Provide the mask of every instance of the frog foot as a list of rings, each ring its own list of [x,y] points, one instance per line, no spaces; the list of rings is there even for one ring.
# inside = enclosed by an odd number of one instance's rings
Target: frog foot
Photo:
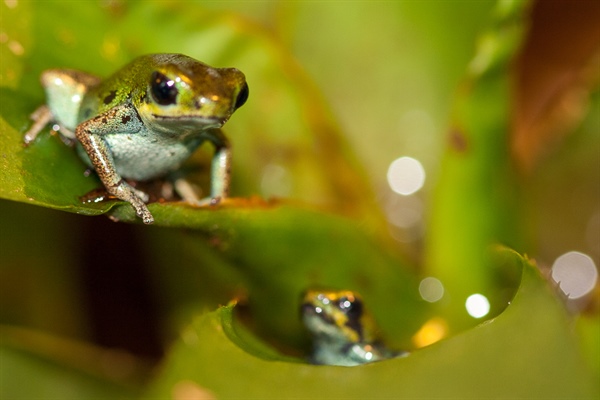
[[[128,202],[134,207],[137,216],[142,219],[143,223],[149,225],[147,224],[152,224],[154,223],[154,219],[147,207],[146,204],[141,201],[133,201],[129,200]]]
[[[123,180],[121,180],[115,185],[107,188],[110,194],[118,198],[131,204],[135,210],[138,217],[142,219],[144,224],[151,224],[154,222],[154,218],[148,209],[145,203],[149,198],[147,194],[134,188]]]
[[[201,207],[211,206],[215,206],[219,204],[220,204],[223,199],[220,195],[216,197],[209,197],[199,200],[196,204]]]
[[[148,225],[154,223],[154,219],[152,215],[145,205],[142,205],[139,209],[134,205],[132,204],[136,210],[136,212],[137,216],[141,218],[144,224]]]
[[[24,135],[23,140],[26,147],[31,143],[32,143],[41,131],[46,125],[52,121],[53,116],[49,108],[45,104],[36,109],[30,116],[30,119],[34,122],[30,128]]]
[[[173,183],[174,189],[177,194],[183,199],[183,201],[187,202],[191,204],[199,204],[201,200],[197,194],[195,189],[192,184],[184,178],[177,178]]]
[[[198,196],[194,187],[184,178],[180,178],[174,181],[174,186],[175,190],[180,197],[186,202],[202,207],[211,206],[219,205],[224,198],[224,196],[220,196],[208,197],[201,199]]]

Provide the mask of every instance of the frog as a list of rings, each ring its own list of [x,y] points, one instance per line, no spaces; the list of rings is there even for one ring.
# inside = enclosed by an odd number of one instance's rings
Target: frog
[[[245,75],[237,68],[216,68],[183,54],[171,53],[159,53],[139,56],[106,79],[74,69],[48,69],[41,73],[40,79],[47,101],[31,114],[32,125],[24,135],[24,146],[30,146],[46,125],[51,124],[65,143],[75,146],[79,155],[87,166],[96,173],[109,195],[129,203],[145,224],[153,224],[154,218],[146,204],[149,199],[148,194],[134,187],[134,183],[153,180],[165,176],[177,170],[205,140],[214,145],[215,150],[211,163],[210,197],[193,200],[200,205],[216,205],[228,197],[231,178],[231,146],[221,128],[230,118],[234,112],[246,103],[249,93]]]
[[[407,356],[408,352],[392,350],[383,345],[375,336],[376,327],[373,319],[364,307],[362,297],[357,293],[350,290],[317,290],[311,289],[304,293],[301,306],[301,314],[304,325],[312,336],[313,348],[309,360],[313,364],[322,365],[355,366],[397,357]]]

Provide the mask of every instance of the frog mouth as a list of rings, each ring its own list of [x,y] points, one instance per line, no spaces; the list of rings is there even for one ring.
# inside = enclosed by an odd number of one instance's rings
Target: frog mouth
[[[301,307],[301,312],[303,317],[307,317],[311,318],[316,317],[322,323],[326,326],[337,326],[338,324],[335,320],[333,316],[325,312],[319,310],[320,307],[314,305],[310,303],[304,303]],[[356,319],[351,318],[347,318],[343,323],[339,325],[340,329],[347,329],[356,334],[358,340],[362,340],[363,336],[363,328],[360,321]],[[325,333],[325,331],[321,330],[321,333]]]
[[[196,115],[164,115],[152,114],[152,116],[155,120],[168,123],[189,125],[196,126],[200,126],[208,128],[219,128],[223,126],[228,120],[229,116],[220,118],[216,117],[199,117]]]
[[[317,317],[323,321],[329,323],[334,323],[334,322],[330,316],[325,313],[321,311],[319,311],[320,308],[310,303],[304,303],[301,307],[301,313],[302,315],[311,316]]]

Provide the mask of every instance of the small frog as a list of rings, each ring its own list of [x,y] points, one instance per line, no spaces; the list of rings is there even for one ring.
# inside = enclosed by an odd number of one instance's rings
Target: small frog
[[[109,194],[130,203],[144,223],[151,224],[154,220],[146,205],[148,194],[134,188],[124,180],[145,181],[163,176],[179,167],[206,139],[216,146],[211,168],[211,197],[200,201],[200,204],[215,204],[229,195],[231,154],[229,142],[220,129],[233,113],[246,102],[249,92],[244,74],[235,68],[214,68],[187,56],[179,54],[152,54],[139,57],[105,80],[83,72],[67,69],[52,69],[42,72],[41,81],[46,93],[47,104],[38,108],[31,116],[34,123],[24,137],[25,145],[30,144],[47,124],[52,122],[66,142],[75,143],[82,159],[95,170]]]
[[[376,342],[373,335],[374,325],[372,319],[364,312],[362,299],[355,293],[347,290],[339,291],[327,291],[309,290],[304,294],[301,310],[303,321],[313,337],[313,351],[310,361],[315,364],[353,366],[405,355],[406,353],[393,351]]]

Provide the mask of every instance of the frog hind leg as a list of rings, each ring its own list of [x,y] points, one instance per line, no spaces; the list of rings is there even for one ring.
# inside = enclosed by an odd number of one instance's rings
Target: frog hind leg
[[[30,116],[30,118],[33,122],[30,128],[24,133],[23,139],[25,146],[29,146],[34,141],[45,126],[52,122],[56,122],[54,116],[47,105],[42,105],[35,110]],[[61,140],[67,145],[71,147],[76,143],[75,135],[73,131],[58,123],[54,123],[53,129],[59,131]]]
[[[62,128],[60,132],[69,138],[69,131],[72,139],[76,136],[73,133],[79,122],[79,111],[85,94],[93,87],[100,83],[100,78],[80,71],[65,69],[50,69],[43,72],[40,79],[45,90],[47,99],[47,104],[53,116],[53,120]]]
[[[116,171],[112,154],[103,136],[107,134],[116,132],[129,133],[137,133],[141,128],[142,124],[132,104],[126,103],[115,107],[101,114],[78,125],[75,132],[77,139],[81,144],[100,179],[109,193],[114,196],[131,204],[135,210],[137,215],[141,218],[145,224],[152,224],[155,220],[145,204],[148,199],[147,195],[128,184]]]
[[[33,120],[33,124],[29,129],[24,135],[23,140],[25,145],[27,146],[34,141],[43,128],[53,120],[53,116],[48,106],[43,105],[38,108],[30,115],[30,119]]]
[[[29,116],[34,122],[30,128],[24,135],[24,142],[26,146],[33,142],[43,128],[51,122],[58,126],[58,130],[61,135],[61,139],[68,145],[72,145],[75,140],[74,130],[77,124],[78,114],[82,99],[88,90],[100,82],[98,77],[78,71],[63,69],[52,69],[42,72],[40,80],[46,92],[47,104],[41,106]]]

